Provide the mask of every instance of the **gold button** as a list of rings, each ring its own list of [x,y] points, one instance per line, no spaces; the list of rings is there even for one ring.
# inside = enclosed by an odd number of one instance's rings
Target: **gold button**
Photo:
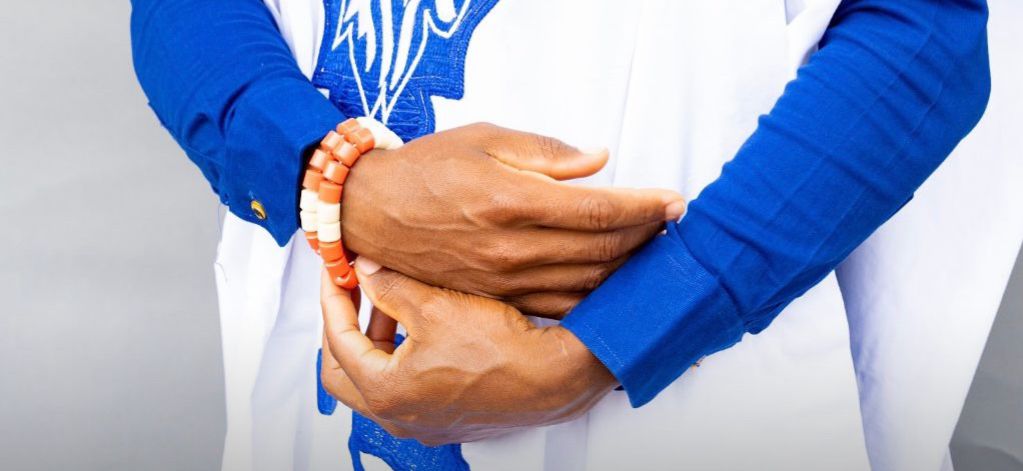
[[[261,220],[265,220],[267,216],[264,207],[260,201],[256,200],[252,200],[250,206],[253,213],[257,219]]]

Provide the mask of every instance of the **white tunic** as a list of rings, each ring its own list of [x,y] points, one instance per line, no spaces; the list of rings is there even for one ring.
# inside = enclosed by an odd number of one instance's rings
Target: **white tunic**
[[[624,392],[613,392],[582,419],[463,446],[464,456],[476,470],[757,469],[868,469],[867,444],[875,469],[939,469],[946,457],[947,446],[1010,268],[1010,252],[1023,236],[1023,226],[994,217],[1022,204],[1019,190],[990,175],[1023,175],[1021,167],[990,159],[979,163],[953,158],[900,214],[859,249],[842,268],[788,307],[766,331],[710,357],[639,410],[630,408]],[[756,117],[769,109],[826,28],[838,0],[716,0],[712,2],[668,0],[503,0],[498,3],[474,32],[466,54],[465,91],[462,100],[433,99],[438,130],[478,121],[550,135],[580,146],[607,146],[613,157],[607,167],[585,184],[673,188],[693,199],[755,128]],[[341,405],[331,418],[318,415],[315,403],[315,353],[320,344],[321,321],[318,302],[319,260],[301,240],[279,249],[262,229],[228,215],[216,264],[223,335],[229,422],[223,469],[351,469],[346,443],[351,413]],[[323,3],[318,0],[267,0],[302,70],[311,76],[323,34]],[[947,189],[972,198],[968,178],[994,181],[989,189],[1009,201],[984,213],[987,232],[959,233],[972,209]],[[942,275],[942,266],[956,266],[956,277]],[[982,237],[988,250],[972,250]],[[931,251],[952,245],[961,251]]]

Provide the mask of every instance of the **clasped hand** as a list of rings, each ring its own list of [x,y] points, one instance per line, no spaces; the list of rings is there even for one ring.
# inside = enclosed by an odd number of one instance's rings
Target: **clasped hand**
[[[685,209],[681,196],[671,191],[585,188],[556,181],[592,175],[607,163],[607,151],[583,152],[551,138],[484,125],[473,125],[420,138],[395,151],[376,151],[359,162],[349,178],[343,205],[343,236],[347,246],[360,254],[356,268],[363,292],[375,306],[366,335],[359,329],[356,300],[325,278],[321,298],[325,325],[322,379],[327,390],[346,405],[372,419],[397,437],[412,437],[431,445],[479,440],[522,427],[533,427],[569,420],[587,411],[616,384],[612,375],[571,332],[560,327],[537,328],[522,313],[560,318],[662,227],[665,220],[677,219]],[[407,329],[407,340],[394,350],[395,321]]]
[[[586,411],[615,386],[614,377],[570,332],[560,327],[535,328],[518,310],[492,299],[430,286],[361,258],[355,263],[362,290],[374,304],[374,319],[387,314],[405,326],[407,339],[395,349],[392,334],[372,337],[360,331],[357,307],[348,293],[334,285],[324,271],[321,296],[325,328],[321,377],[325,388],[345,405],[373,420],[397,438],[414,438],[428,445],[480,440],[523,427],[540,426],[573,419]]]

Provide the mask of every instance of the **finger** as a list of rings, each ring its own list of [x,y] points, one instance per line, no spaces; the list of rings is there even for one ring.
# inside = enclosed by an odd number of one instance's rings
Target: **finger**
[[[522,248],[517,245],[504,249],[515,268],[525,268],[552,264],[608,262],[629,254],[663,230],[664,223],[660,221],[606,232],[589,232],[550,228],[536,228],[522,239],[530,241],[528,247]]]
[[[657,189],[593,188],[536,180],[526,184],[523,190],[529,194],[544,195],[544,198],[532,198],[529,204],[521,206],[523,219],[539,226],[588,231],[606,231],[650,223],[677,220],[686,211],[683,197],[674,191]]]
[[[378,264],[364,257],[359,257],[356,261],[355,267],[362,290],[374,306],[404,326],[410,334],[414,333],[420,324],[420,312],[421,306],[438,296],[447,296],[447,293],[440,289],[423,283],[399,273],[382,267]]]
[[[495,287],[495,291],[502,296],[516,296],[536,292],[553,291],[558,292],[591,291],[597,287],[618,268],[627,261],[628,257],[621,257],[610,262],[592,264],[571,264],[549,265],[526,269],[507,275],[503,279],[504,287]]]
[[[361,308],[361,297],[362,299],[361,290],[357,287],[349,291],[352,302],[356,313],[359,313]]]
[[[397,322],[375,306],[372,311],[366,334],[373,342],[376,347],[388,353],[393,353],[395,349],[395,341],[397,326]]]
[[[345,404],[349,408],[365,415],[370,413],[364,397],[342,368],[336,358],[330,353],[330,349],[326,334],[324,332],[322,349],[321,380],[324,387],[331,396]]]
[[[348,293],[334,284],[325,268],[321,277],[321,305],[324,321],[324,332],[327,339],[328,351],[357,385],[370,375],[381,372],[385,369],[390,359],[390,355],[376,348],[373,343],[361,330],[358,323],[358,314]]]
[[[510,297],[503,300],[527,315],[553,319],[561,319],[566,315],[586,296],[586,292],[539,292]]]
[[[606,165],[610,155],[605,148],[582,151],[559,140],[551,137],[492,126],[485,127],[484,148],[487,153],[499,161],[517,169],[537,172],[559,180],[578,178],[593,175]]]

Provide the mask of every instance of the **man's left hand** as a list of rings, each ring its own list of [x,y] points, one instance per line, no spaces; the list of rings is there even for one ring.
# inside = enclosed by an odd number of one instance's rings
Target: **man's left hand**
[[[433,287],[360,258],[356,265],[360,285],[375,307],[367,335],[360,330],[357,310],[348,293],[335,286],[325,274],[322,284],[321,300],[325,324],[323,368],[321,374],[325,388],[340,401],[373,420],[397,437],[416,439],[428,445],[475,441],[519,429],[568,421],[585,413],[616,385],[616,380],[573,334],[560,327],[537,328],[514,308],[495,300]],[[389,323],[400,322],[407,331],[407,339],[392,353]]]

